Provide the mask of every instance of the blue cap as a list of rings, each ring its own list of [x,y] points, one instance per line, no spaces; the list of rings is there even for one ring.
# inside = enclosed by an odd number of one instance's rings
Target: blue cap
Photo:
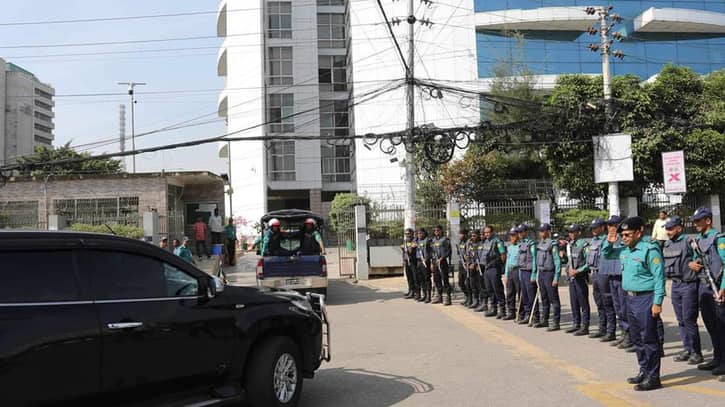
[[[630,217],[623,220],[619,227],[619,230],[623,231],[638,230],[644,226],[644,220],[640,217],[636,216],[634,217]]]
[[[590,227],[591,229],[598,227],[603,226],[607,224],[607,222],[600,218],[596,218],[591,222]]]
[[[678,216],[673,216],[668,219],[668,220],[663,227],[666,229],[670,229],[675,227],[676,226],[683,226],[683,222],[681,218]]]
[[[582,230],[582,229],[581,225],[574,223],[575,224],[571,224],[567,229],[568,232],[577,232]]]
[[[550,231],[551,229],[551,225],[547,223],[544,223],[540,225],[537,230],[540,231]]]
[[[696,221],[705,218],[712,218],[712,213],[709,208],[705,207],[699,207],[695,212],[689,219],[693,221]]]
[[[516,226],[517,227],[512,227],[509,231],[509,235],[515,235],[519,233],[518,231],[518,227]]]
[[[523,224],[519,224],[521,225],[516,226],[515,229],[517,233],[527,232],[527,226]]]
[[[607,221],[606,223],[609,225],[615,225],[619,224],[625,220],[623,217],[616,215],[612,215]]]

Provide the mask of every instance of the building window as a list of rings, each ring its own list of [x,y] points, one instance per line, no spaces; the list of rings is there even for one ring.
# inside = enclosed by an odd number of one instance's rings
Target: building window
[[[48,104],[36,99],[34,102],[35,106],[51,111],[52,110],[52,106],[49,104]]]
[[[269,85],[291,85],[293,82],[292,57],[292,47],[269,47]]]
[[[285,141],[274,141],[270,143],[270,176],[273,181],[295,181],[295,142],[292,140],[287,140]]]
[[[318,72],[320,87],[320,91],[325,91],[329,92],[334,91],[347,91],[346,56],[318,56],[318,63],[319,67]]]
[[[268,38],[292,38],[292,27],[291,23],[292,17],[292,2],[267,2],[268,24],[267,32]]]
[[[34,113],[34,117],[51,123],[52,119],[50,116],[40,112],[36,111]]]
[[[294,114],[294,98],[292,93],[281,93],[279,94],[271,94],[269,97],[269,131],[273,133],[289,133],[294,132],[294,118],[290,117]]]
[[[341,6],[345,4],[345,0],[317,0],[317,5],[320,6]]]
[[[326,137],[345,137],[349,135],[349,127],[348,108],[346,100],[322,100],[320,103],[320,124],[321,136]]]
[[[34,135],[34,140],[36,144],[39,144],[44,145],[49,147],[52,146],[52,141],[44,137],[38,135]]]
[[[317,15],[318,41],[318,46],[321,48],[344,48],[345,46],[346,32],[344,14],[321,13]]]
[[[351,182],[351,151],[349,145],[335,145],[323,144],[321,152],[322,158],[322,182]]]
[[[113,224],[139,226],[141,225],[139,209],[139,197],[115,197],[113,198],[101,198],[57,199],[53,201],[56,214],[65,216],[70,224],[77,223],[83,223],[97,225],[103,225],[104,223]]]
[[[35,88],[35,95],[38,96],[44,97],[48,99],[52,99],[52,97],[54,96],[47,92],[37,88]]]
[[[52,132],[52,129],[49,127],[36,123],[34,125],[34,129],[45,132],[50,133]]]

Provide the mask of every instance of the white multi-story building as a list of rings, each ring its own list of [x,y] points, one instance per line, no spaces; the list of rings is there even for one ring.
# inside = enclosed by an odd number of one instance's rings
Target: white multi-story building
[[[225,0],[220,4],[217,27],[218,35],[224,38],[218,61],[218,74],[226,79],[225,88],[219,99],[219,116],[225,117],[231,137],[255,137],[275,135],[292,136],[291,140],[232,142],[231,147],[231,166],[233,194],[233,214],[254,221],[267,211],[289,208],[309,209],[325,215],[335,193],[355,191],[354,144],[348,141],[330,142],[304,138],[332,135],[343,136],[352,134],[350,127],[352,120],[347,104],[352,91],[349,67],[348,16],[344,0],[297,0],[293,1],[241,0]]]
[[[0,59],[0,165],[13,163],[18,157],[32,154],[36,146],[41,145],[51,146],[54,138],[53,131],[54,127],[53,98],[55,91],[50,85],[40,82],[34,74],[12,63]]]

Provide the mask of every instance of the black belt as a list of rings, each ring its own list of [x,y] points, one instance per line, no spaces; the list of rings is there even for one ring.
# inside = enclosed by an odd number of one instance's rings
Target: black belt
[[[655,292],[653,291],[643,291],[639,292],[633,291],[626,291],[627,295],[630,296],[639,296],[652,294]]]
[[[622,276],[621,275],[617,275],[609,274],[608,276],[610,279],[619,280],[621,281],[622,280]]]
[[[681,278],[676,278],[670,277],[671,281],[674,283],[686,283],[688,284],[693,283],[697,283],[698,281],[697,279],[689,281],[686,281]]]

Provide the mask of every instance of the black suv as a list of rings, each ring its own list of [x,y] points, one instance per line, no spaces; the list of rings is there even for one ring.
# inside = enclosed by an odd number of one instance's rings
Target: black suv
[[[290,292],[263,293],[256,288],[227,286],[168,252],[146,243],[109,235],[55,232],[0,232],[0,406],[66,403],[76,405],[182,405],[189,404],[206,405],[245,400],[253,406],[295,406],[299,399],[304,378],[311,378],[323,359],[329,361],[329,330],[323,296],[303,296]]]

